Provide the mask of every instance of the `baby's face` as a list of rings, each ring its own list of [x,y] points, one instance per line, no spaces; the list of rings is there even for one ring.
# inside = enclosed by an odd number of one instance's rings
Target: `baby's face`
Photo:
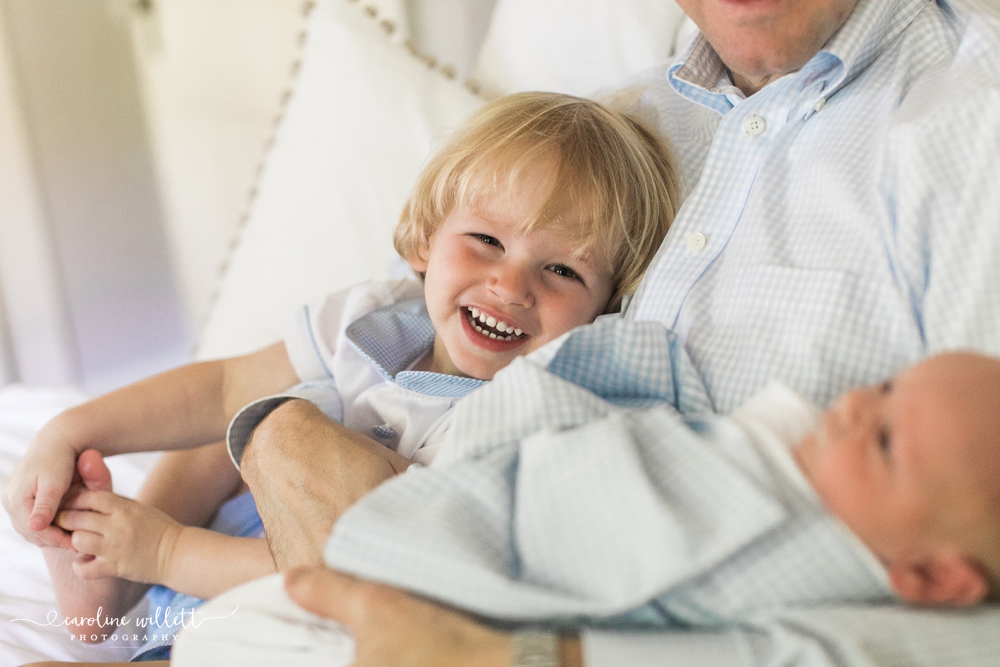
[[[954,354],[934,357],[904,371],[892,381],[847,393],[826,412],[820,428],[804,440],[794,456],[828,509],[838,516],[885,562],[908,557],[934,546],[943,509],[957,522],[976,494],[964,481],[975,478],[977,443],[983,440],[984,409],[983,388],[972,379],[981,368],[974,356]]]
[[[436,332],[432,363],[425,369],[439,372],[488,379],[518,356],[529,353],[571,329],[590,322],[605,310],[613,291],[611,271],[591,258],[573,256],[577,246],[546,224],[524,233],[518,230],[519,223],[533,215],[547,199],[552,186],[544,167],[527,171],[511,188],[472,206],[457,205],[432,236],[423,257],[409,259],[414,270],[425,273],[424,288],[428,311]]]

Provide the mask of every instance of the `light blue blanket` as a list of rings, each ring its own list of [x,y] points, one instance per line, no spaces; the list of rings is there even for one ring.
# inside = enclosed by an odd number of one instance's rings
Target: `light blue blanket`
[[[447,442],[432,467],[412,470],[378,488],[342,517],[325,548],[329,566],[404,588],[499,621],[627,626],[714,625],[731,622],[760,609],[837,601],[886,600],[890,594],[816,500],[776,474],[733,421],[713,414],[706,390],[675,336],[658,324],[610,318],[571,333],[551,358],[520,358],[458,405]]]

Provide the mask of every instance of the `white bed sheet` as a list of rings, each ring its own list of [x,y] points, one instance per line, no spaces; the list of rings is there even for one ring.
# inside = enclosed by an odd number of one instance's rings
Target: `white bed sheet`
[[[94,661],[127,660],[131,652],[122,648],[122,642],[110,642],[100,645],[89,645],[72,639],[66,627],[46,624],[50,615],[57,615],[51,583],[39,548],[25,541],[13,528],[6,512],[0,511],[0,667],[11,667],[29,662],[45,660]],[[0,387],[0,486],[5,484],[18,460],[42,425],[55,414],[85,399],[85,395],[76,390],[67,388],[32,388],[16,385]],[[109,458],[108,464],[112,472],[115,491],[131,497],[135,494],[159,454],[153,453]]]

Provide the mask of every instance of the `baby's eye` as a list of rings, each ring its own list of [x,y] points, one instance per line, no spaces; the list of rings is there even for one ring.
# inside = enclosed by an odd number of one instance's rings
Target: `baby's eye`
[[[568,278],[579,279],[579,275],[572,269],[564,265],[557,265],[549,266],[549,270],[557,275]]]
[[[503,247],[499,240],[494,237],[484,234],[480,234],[476,233],[471,235],[484,243],[500,248]]]

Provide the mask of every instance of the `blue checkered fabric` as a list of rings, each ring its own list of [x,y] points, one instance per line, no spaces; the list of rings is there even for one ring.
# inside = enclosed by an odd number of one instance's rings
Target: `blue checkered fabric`
[[[849,388],[882,380],[925,355],[950,348],[973,348],[1000,355],[1000,78],[1000,27],[980,11],[970,18],[970,3],[917,0],[862,0],[847,23],[801,71],[777,80],[747,99],[729,83],[723,64],[707,42],[698,38],[679,62],[638,82],[648,88],[643,102],[669,132],[691,191],[627,315],[662,322],[679,334],[719,411],[728,412],[774,378],[825,405]],[[704,249],[693,253],[686,242],[692,233],[705,236]],[[763,133],[747,133],[747,121],[755,116],[764,123]]]
[[[668,131],[685,175],[689,195],[626,317],[663,323],[678,335],[714,408],[728,413],[774,378],[824,405],[851,387],[879,381],[929,353],[966,347],[1000,355],[1000,46],[1000,26],[995,5],[975,0],[860,0],[846,24],[806,66],[745,99],[708,43],[697,38],[676,64],[633,82],[645,88],[640,105]],[[722,447],[729,440],[701,421],[682,427],[667,405],[637,413],[583,389],[534,386],[519,377],[524,401],[502,402],[497,384],[469,397],[458,411],[452,433],[469,438],[462,452],[443,451],[440,465],[411,474],[431,491],[452,487],[464,500],[452,506],[407,479],[405,491],[447,508],[451,531],[435,544],[464,564],[444,572],[433,558],[419,562],[429,574],[420,580],[399,560],[398,541],[417,540],[433,520],[382,532],[378,520],[354,521],[404,482],[389,483],[347,515],[329,543],[326,557],[335,565],[481,609],[499,608],[513,616],[615,613],[610,600],[591,588],[569,589],[557,576],[593,567],[594,585],[629,590],[628,583],[656,575],[638,566],[622,568],[621,552],[598,539],[575,549],[554,551],[555,536],[572,538],[614,517],[613,536],[625,549],[641,552],[623,531],[635,526],[647,529],[654,543],[666,528],[655,517],[666,505],[649,487],[667,476],[646,464],[679,433],[695,432]],[[852,605],[760,611],[725,633],[585,633],[588,665],[788,665],[868,667],[995,667],[1000,646],[1000,612],[994,606],[955,615],[893,606]],[[564,495],[587,506],[589,514],[563,528],[555,521],[535,557],[552,560],[547,568],[523,556],[538,535],[517,529],[514,520],[559,504]],[[701,462],[671,468],[670,482],[704,484],[722,504],[739,497],[741,488],[700,477]],[[537,415],[530,400],[544,407],[549,429],[524,439],[516,453],[503,443],[517,421]],[[522,474],[527,450],[551,462],[536,494],[523,495],[511,479]],[[583,379],[611,353],[596,347],[567,358],[564,373]],[[809,559],[803,558],[784,577],[777,569],[763,579],[778,597],[791,591]],[[706,597],[697,608],[716,620],[727,616]],[[486,403],[464,423],[465,408],[492,394],[495,411]],[[655,623],[662,610],[645,604],[632,611]],[[609,462],[606,451],[616,446],[635,455]],[[711,521],[704,530],[676,531],[685,538],[710,534]],[[505,370],[506,378],[530,367],[523,360]],[[472,460],[497,471],[475,475]],[[400,510],[385,505],[380,516],[390,520]],[[722,588],[716,601],[733,600]],[[571,426],[588,413],[590,424]]]
[[[744,432],[728,419],[712,415],[700,379],[673,335],[657,323],[607,319],[571,333],[545,368],[530,357],[515,360],[488,385],[459,402],[445,446],[430,468],[412,471],[379,487],[341,518],[324,551],[329,566],[388,583],[488,616],[502,620],[631,627],[714,626],[732,623],[757,610],[836,601],[886,601],[892,596],[843,530],[823,509],[814,493],[774,474]],[[593,358],[592,352],[643,349],[645,354],[604,355],[591,366],[602,370],[605,382],[575,361]]]
[[[345,333],[357,352],[371,363],[387,382],[393,382],[404,388],[427,395],[459,398],[483,385],[484,381],[479,379],[422,371],[405,370],[427,353],[434,341],[435,332],[423,299],[392,304],[366,314],[348,326]]]

